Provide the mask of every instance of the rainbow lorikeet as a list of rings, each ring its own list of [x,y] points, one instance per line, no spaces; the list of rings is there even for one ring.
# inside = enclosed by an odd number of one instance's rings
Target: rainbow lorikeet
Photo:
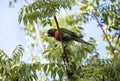
[[[56,40],[65,42],[74,41],[74,40],[78,42],[90,45],[93,45],[81,39],[82,38],[84,37],[82,36],[78,36],[76,33],[64,28],[60,28],[60,32],[56,29],[49,29],[47,33],[48,33],[48,36],[53,37],[56,39]]]

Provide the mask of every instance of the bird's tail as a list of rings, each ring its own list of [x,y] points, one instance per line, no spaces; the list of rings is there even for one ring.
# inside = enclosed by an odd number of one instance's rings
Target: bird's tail
[[[93,46],[91,43],[87,42],[82,39],[78,38],[74,38],[75,41],[82,43]]]

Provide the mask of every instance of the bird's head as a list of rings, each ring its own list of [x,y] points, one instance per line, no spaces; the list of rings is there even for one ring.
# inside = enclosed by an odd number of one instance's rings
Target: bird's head
[[[47,33],[49,35],[47,36],[54,37],[55,31],[56,33],[56,29],[49,29]]]

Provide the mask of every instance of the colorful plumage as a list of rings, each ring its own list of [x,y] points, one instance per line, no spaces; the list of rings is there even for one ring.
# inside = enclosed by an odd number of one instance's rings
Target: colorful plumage
[[[84,37],[82,36],[78,36],[76,33],[64,28],[60,28],[60,32],[56,29],[49,29],[47,33],[48,33],[48,36],[53,37],[57,40],[59,41],[66,42],[73,41],[74,40],[78,42],[90,45],[93,45],[81,39],[82,38]]]

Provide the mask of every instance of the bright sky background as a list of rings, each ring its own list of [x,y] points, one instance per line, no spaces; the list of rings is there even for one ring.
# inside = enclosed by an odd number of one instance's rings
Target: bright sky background
[[[5,53],[9,55],[7,56],[11,56],[13,50],[18,44],[22,44],[25,48],[26,41],[27,43],[25,36],[24,37],[24,32],[20,29],[20,25],[18,23],[18,14],[19,10],[25,3],[21,1],[19,3],[15,4],[15,8],[9,8],[9,6],[7,2],[2,2],[4,1],[0,0],[0,49],[4,50]],[[31,56],[29,55],[24,55],[24,58],[28,58]]]
[[[18,12],[21,7],[26,3],[21,1],[14,5],[16,6],[13,8],[9,8],[8,3],[4,2],[1,0],[0,1],[0,49],[4,50],[4,52],[10,56],[11,56],[12,52],[12,51],[18,44],[22,44],[25,48],[25,46],[27,42],[27,41],[25,37],[24,33],[21,29],[20,31],[20,24],[19,26],[17,19],[18,21]],[[89,37],[91,36],[95,38],[98,42],[98,46],[97,48],[100,53],[101,53],[100,57],[104,58],[106,51],[105,53],[105,48],[104,43],[100,37],[101,33],[100,29],[98,28],[96,22],[94,21],[92,22],[91,22],[85,25],[84,27],[85,31],[84,30],[85,35]],[[28,60],[30,58],[30,54],[29,53],[25,53],[25,55],[23,57],[24,60]]]

